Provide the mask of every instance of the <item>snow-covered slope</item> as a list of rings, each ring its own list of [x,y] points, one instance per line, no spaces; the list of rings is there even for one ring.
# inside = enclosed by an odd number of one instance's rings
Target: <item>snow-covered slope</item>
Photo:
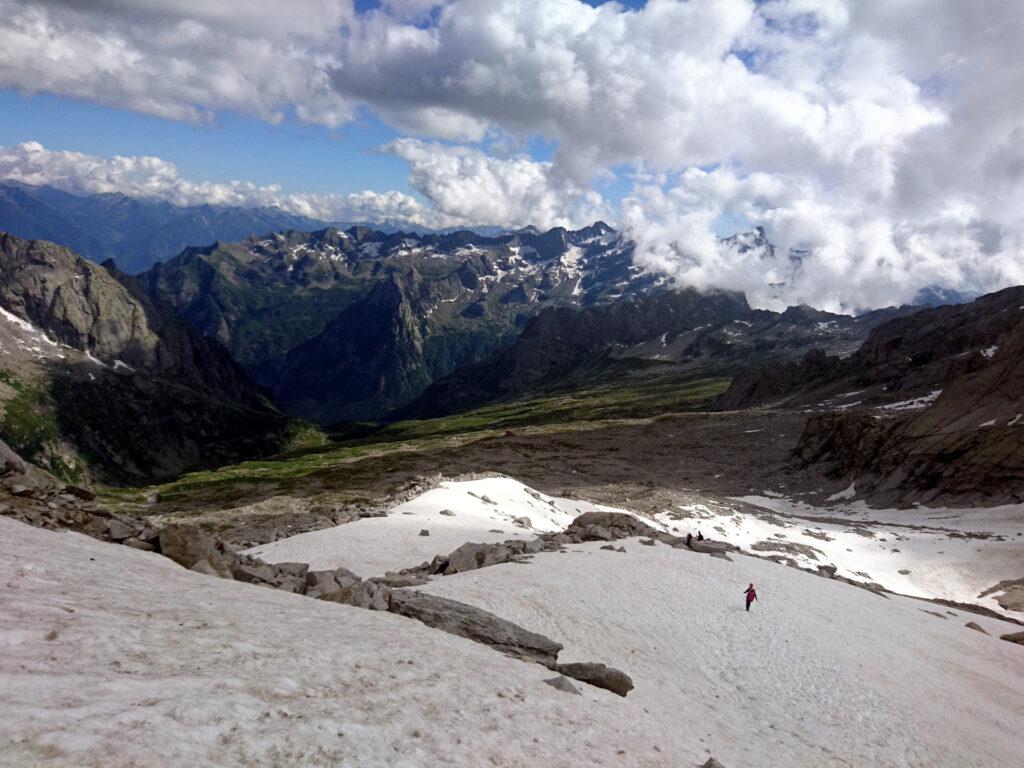
[[[659,733],[660,721],[633,701],[585,685],[580,697],[544,685],[553,673],[395,615],[372,612],[189,572],[159,556],[73,534],[45,531],[0,516],[0,766],[72,766],[82,768],[233,766],[579,766],[670,766],[697,756],[683,731]]]
[[[731,504],[710,500],[686,503],[658,516],[661,521],[681,529],[700,527],[707,534],[763,556],[781,555],[812,571],[821,565],[836,564],[838,575],[866,583],[873,582],[900,594],[973,603],[1020,618],[1021,614],[1005,611],[994,599],[998,593],[981,597],[982,593],[1004,580],[1024,578],[1024,504],[982,509],[928,509],[898,510],[870,509],[861,501],[818,507],[780,497],[750,496]],[[833,498],[842,502],[843,492]]]
[[[540,493],[511,478],[492,477],[476,480],[443,482],[440,486],[394,508],[387,517],[363,519],[332,528],[301,534],[250,549],[247,553],[269,562],[306,562],[314,569],[347,568],[361,576],[383,575],[387,571],[416,566],[438,554],[446,554],[468,541],[487,543],[519,538],[530,539],[538,533],[564,530],[580,513],[597,510],[622,511],[577,500],[551,497]],[[529,519],[531,528],[519,527],[513,521],[524,517]],[[430,536],[419,535],[426,528]]]
[[[477,605],[563,642],[562,661],[601,659],[631,675],[636,687],[628,697],[659,723],[647,736],[652,745],[679,732],[702,754],[680,756],[675,765],[700,764],[711,754],[731,768],[847,766],[949,768],[1020,765],[1024,724],[1024,648],[964,627],[972,619],[994,634],[1020,630],[1015,626],[907,598],[887,597],[798,570],[739,555],[730,562],[660,545],[649,547],[631,541],[625,554],[602,550],[597,543],[572,546],[568,554],[539,554],[527,565],[505,564],[437,579],[421,589]],[[744,612],[742,592],[752,580],[760,597],[749,613]]]

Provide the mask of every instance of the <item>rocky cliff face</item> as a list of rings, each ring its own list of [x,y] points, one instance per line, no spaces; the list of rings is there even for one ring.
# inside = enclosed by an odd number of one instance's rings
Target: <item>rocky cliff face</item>
[[[26,457],[64,475],[94,474],[109,480],[136,480],[170,476],[188,469],[272,450],[284,441],[290,425],[221,346],[203,338],[182,321],[157,306],[132,278],[86,261],[59,245],[0,234],[0,373],[3,414],[1,433]]]
[[[794,356],[816,344],[845,346],[862,334],[852,318],[830,315],[801,320],[790,314],[752,310],[741,294],[722,292],[703,293],[690,289],[660,293],[581,309],[549,308],[528,322],[519,339],[479,364],[460,369],[429,387],[420,398],[397,414],[404,417],[425,417],[442,415],[479,405],[558,386],[565,377],[586,378],[579,372],[587,365],[591,377],[600,376],[601,365],[652,366],[680,371],[708,370],[720,375],[731,370],[737,361],[770,354]]]
[[[859,320],[876,323],[863,344],[848,356],[824,355],[817,350],[802,361],[780,364],[776,361],[749,367],[736,376],[730,388],[715,404],[720,409],[735,409],[770,403],[813,406],[841,392],[857,391],[863,404],[882,404],[917,393],[927,393],[964,374],[987,366],[995,349],[1020,318],[1024,304],[1024,287],[1014,287],[983,296],[970,303],[922,309],[907,308],[897,311],[898,317],[887,319],[879,312]]]
[[[818,350],[798,362],[774,361],[748,369],[734,378],[729,390],[716,401],[717,408],[732,409],[767,403],[817,411],[809,420],[795,452],[801,464],[825,464],[835,476],[854,481],[858,494],[879,503],[913,503],[994,504],[1024,500],[1024,287],[1015,287],[984,296],[966,304],[928,309],[878,325],[858,350],[847,357],[829,356]]]
[[[1001,335],[995,349],[950,374],[939,396],[927,407],[881,416],[877,413],[822,414],[810,420],[795,453],[804,464],[826,462],[835,474],[855,479],[858,492],[879,501],[895,503],[997,504],[1024,502],[1024,321],[1018,308],[1015,325]],[[992,322],[1002,326],[1004,317]]]

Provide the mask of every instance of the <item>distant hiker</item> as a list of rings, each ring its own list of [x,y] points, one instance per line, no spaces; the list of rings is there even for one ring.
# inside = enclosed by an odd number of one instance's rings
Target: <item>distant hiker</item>
[[[697,540],[699,541],[703,541],[704,539],[702,532],[698,531]]]
[[[687,535],[686,540],[686,544],[688,547],[692,547],[692,541],[693,537],[691,533],[688,532]]]
[[[750,583],[748,587],[745,591],[746,601],[746,610],[749,611],[752,602],[757,599],[757,595],[753,583]]]

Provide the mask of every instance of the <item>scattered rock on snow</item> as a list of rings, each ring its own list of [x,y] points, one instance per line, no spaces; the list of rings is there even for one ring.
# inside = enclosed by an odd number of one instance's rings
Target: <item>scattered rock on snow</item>
[[[454,512],[452,510],[446,509],[442,509],[444,510],[440,510],[439,514],[443,516],[447,516],[454,517],[456,516]]]
[[[430,534],[429,530],[427,529],[421,529],[419,536],[429,536]]]
[[[1024,645],[1024,632],[1018,632],[1016,633],[1010,633],[1001,635],[1001,639],[1014,643]]]
[[[528,529],[532,529],[532,522],[530,518],[526,516],[521,516],[513,519],[512,522],[515,526]]]
[[[965,624],[966,627],[977,631],[987,635],[989,633],[985,629],[976,623],[972,621]]]
[[[711,756],[700,768],[726,768],[718,760]]]

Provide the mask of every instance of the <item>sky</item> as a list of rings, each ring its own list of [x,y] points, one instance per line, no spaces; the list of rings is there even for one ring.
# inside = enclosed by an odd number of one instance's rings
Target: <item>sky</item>
[[[929,286],[975,293],[1024,282],[1024,61],[1024,1],[895,0],[875,3],[841,0],[655,0],[622,3],[572,0],[183,0],[0,0],[0,177],[82,193],[113,191],[183,204],[273,205],[324,220],[384,222],[422,228],[470,226],[581,226],[603,218],[637,241],[636,261],[700,288],[744,290],[758,307],[800,303],[841,311],[904,303]],[[721,237],[763,226],[776,250],[747,250]]]

